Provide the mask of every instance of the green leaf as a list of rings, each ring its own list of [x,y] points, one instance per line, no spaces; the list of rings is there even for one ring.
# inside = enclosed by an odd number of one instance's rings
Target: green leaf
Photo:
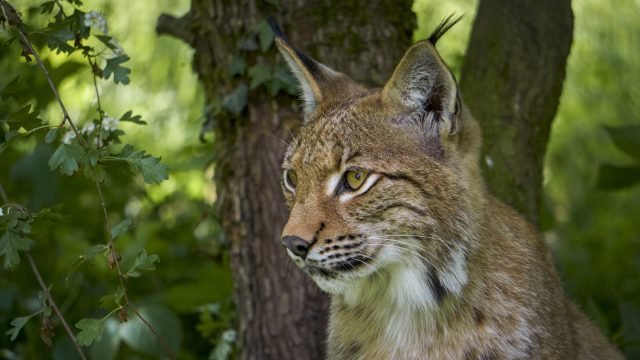
[[[35,313],[27,316],[22,317],[18,317],[14,319],[10,323],[13,327],[6,332],[6,335],[10,335],[11,336],[10,341],[14,341],[17,337],[22,328],[25,326],[29,319],[30,319],[34,316],[40,313],[40,311],[39,311]]]
[[[136,258],[134,263],[130,269],[125,273],[125,277],[140,277],[141,275],[140,271],[150,271],[155,270],[155,263],[159,260],[158,256],[154,254],[150,255],[147,255],[146,250],[142,249]]]
[[[103,335],[101,339],[95,341],[90,348],[90,359],[111,360],[116,359],[119,351],[122,339],[119,336],[120,324],[115,318],[110,318],[105,320],[103,326]]]
[[[123,289],[119,286],[116,291],[112,294],[108,294],[100,298],[99,301],[101,307],[107,309],[111,309],[114,305],[121,306],[121,301],[124,295]]]
[[[115,83],[121,83],[125,85],[129,83],[129,79],[130,69],[119,65],[131,59],[126,55],[121,55],[107,60],[105,68],[103,70],[103,75],[105,79],[109,79],[109,78],[113,73]]]
[[[251,80],[250,85],[250,89],[255,89],[260,85],[270,80],[272,76],[271,71],[267,66],[259,63],[249,68],[248,74]]]
[[[115,50],[116,48],[113,43],[109,42],[113,39],[112,38],[111,36],[103,35],[93,35],[97,38],[106,46],[111,50]]]
[[[51,128],[47,133],[45,137],[45,142],[49,144],[53,142],[57,138],[58,134],[58,128]]]
[[[18,101],[25,99],[26,95],[28,89],[24,85],[24,83],[19,75],[18,75],[3,87],[0,91],[0,98],[4,101],[8,100],[8,99],[12,98]]]
[[[157,158],[150,155],[143,151],[135,151],[131,145],[126,145],[123,149],[120,154],[117,155],[117,158],[128,162],[135,171],[141,173],[145,182],[149,184],[158,183],[168,179],[168,170],[166,165],[161,162],[161,158]]]
[[[640,126],[625,126],[623,127],[605,127],[610,136],[617,147],[635,159],[640,161]]]
[[[91,319],[89,318],[78,321],[75,325],[75,327],[82,331],[77,333],[77,337],[78,343],[82,346],[87,346],[91,345],[95,341],[99,341],[102,337],[104,326],[103,328],[104,319]]]
[[[222,103],[223,107],[232,113],[232,114],[239,115],[241,114],[246,106],[247,102],[248,94],[248,88],[246,84],[242,82],[229,94],[224,97]]]
[[[0,240],[0,256],[4,256],[4,265],[5,269],[12,268],[20,263],[20,259],[18,251],[26,251],[30,250],[30,240],[21,237],[11,229],[7,229],[3,236]]]
[[[270,48],[274,41],[274,34],[265,18],[256,25],[255,30],[257,33],[261,52],[266,52]]]
[[[631,187],[640,182],[640,166],[619,166],[604,164],[600,166],[598,172],[597,187],[601,189],[614,190]]]
[[[57,1],[49,1],[42,3],[40,6],[41,10],[41,14],[50,13],[52,12],[55,6],[56,2]]]
[[[126,122],[130,122],[142,125],[146,125],[147,124],[145,121],[141,120],[141,116],[139,115],[132,116],[132,111],[127,111],[119,120],[119,121]]]
[[[74,34],[68,28],[63,28],[58,31],[50,32],[47,38],[47,44],[51,51],[55,50],[56,54],[65,53],[71,54],[75,49],[75,48],[67,43],[74,38]]]
[[[179,351],[182,338],[182,328],[180,318],[171,310],[165,306],[157,305],[141,305],[137,308],[141,314],[167,342],[174,353]],[[133,317],[127,323],[120,325],[120,336],[125,343],[135,350],[143,353],[163,357],[167,356],[157,338],[141,320],[137,317]]]
[[[101,252],[103,252],[107,250],[107,246],[105,245],[95,245],[86,249],[83,254],[82,253],[79,257],[84,263],[84,261],[88,261],[92,262],[95,256]]]
[[[125,218],[117,224],[116,225],[112,227],[111,232],[112,239],[116,239],[121,233],[126,232],[132,223],[132,220],[128,218]]]
[[[40,124],[40,120],[37,112],[31,112],[31,105],[28,104],[23,107],[15,111],[10,113],[8,117],[8,122],[22,122],[21,126],[27,126]]]
[[[90,179],[99,183],[103,182],[106,176],[106,173],[104,169],[101,165],[96,165],[92,167],[90,166],[85,166],[84,169],[83,174],[86,178]]]
[[[230,66],[229,67],[229,72],[231,76],[237,76],[235,75],[241,76],[244,74],[246,67],[246,63],[243,57],[239,56],[235,56],[231,62]]]
[[[62,143],[57,149],[51,157],[49,161],[49,166],[52,171],[59,169],[62,174],[67,175],[71,175],[79,169],[78,163],[84,155],[84,151],[80,145],[74,143],[70,144],[66,144]]]

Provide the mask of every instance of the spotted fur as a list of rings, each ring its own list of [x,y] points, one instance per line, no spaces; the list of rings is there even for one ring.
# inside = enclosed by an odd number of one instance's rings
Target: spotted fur
[[[332,298],[327,351],[328,359],[621,359],[619,354],[565,295],[547,247],[531,225],[510,208],[493,198],[484,187],[478,164],[481,139],[479,126],[462,102],[455,80],[435,49],[435,42],[449,26],[445,21],[431,37],[436,40],[420,42],[409,49],[389,81],[382,89],[366,89],[339,73],[299,55],[282,37],[276,41],[302,86],[307,104],[304,126],[288,148],[283,163],[284,172],[296,172],[296,188],[282,187],[292,211],[282,236],[295,236],[308,242],[308,252],[298,256],[288,249],[289,256]],[[369,170],[368,176],[359,189],[348,189],[344,174],[353,167]],[[314,69],[304,68],[311,61]]]

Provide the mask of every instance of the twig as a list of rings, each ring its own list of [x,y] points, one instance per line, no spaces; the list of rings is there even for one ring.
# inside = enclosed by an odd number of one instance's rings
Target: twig
[[[108,245],[118,274],[119,281],[121,285],[126,303],[125,306],[131,308],[132,312],[148,327],[160,342],[165,351],[172,360],[176,358],[165,340],[156,330],[136,309],[133,305],[128,296],[125,284],[126,279],[121,270],[117,252],[114,245],[111,230],[106,204],[100,184],[96,179],[95,172],[95,168],[89,164],[97,190],[103,212],[105,225],[107,232]],[[68,113],[64,104],[61,99],[52,79],[42,61],[31,44],[28,38],[20,27],[21,19],[16,15],[12,24],[17,30],[22,41],[23,46],[33,55],[46,78],[59,104],[64,116],[63,122],[59,126],[63,126],[67,121],[78,138],[82,147],[86,150],[89,146],[78,130]],[[6,19],[12,19],[7,16],[5,7],[7,7],[15,13],[14,7],[4,0],[0,0],[0,7]]]
[[[25,253],[32,270],[40,286],[46,297],[49,304],[54,310],[58,318],[61,322],[70,339],[71,339],[81,359],[86,360],[86,358],[75,336],[58,307],[44,281],[34,261],[30,251],[26,251]],[[0,196],[5,204],[9,203],[8,197],[1,183],[0,185]]]
[[[0,195],[2,198],[4,204],[8,204],[9,202],[8,196],[7,195],[4,189],[0,183]]]
[[[53,309],[68,335],[72,341],[79,355],[83,360],[87,360],[73,332],[69,326],[50,293],[34,261],[30,251],[26,251],[25,253],[28,261],[35,276],[40,286],[46,297],[49,304]]]

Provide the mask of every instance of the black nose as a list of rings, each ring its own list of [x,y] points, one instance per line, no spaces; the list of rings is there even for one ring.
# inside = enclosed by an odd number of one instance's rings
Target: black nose
[[[282,245],[288,249],[294,254],[305,259],[309,249],[309,243],[303,239],[297,236],[284,236],[281,241]]]

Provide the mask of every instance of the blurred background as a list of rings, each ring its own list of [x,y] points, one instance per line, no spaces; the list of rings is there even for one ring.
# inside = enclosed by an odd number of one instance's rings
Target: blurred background
[[[100,10],[108,22],[109,32],[130,57],[130,83],[126,86],[103,80],[98,82],[103,110],[117,118],[130,109],[149,124],[145,126],[121,122],[122,140],[161,158],[169,169],[169,180],[151,186],[116,166],[109,172],[104,189],[114,224],[125,216],[135,219],[131,230],[117,238],[124,264],[132,263],[141,248],[160,256],[155,270],[128,282],[129,295],[183,359],[234,358],[235,322],[227,240],[217,224],[213,209],[215,199],[212,137],[200,135],[206,107],[201,86],[191,67],[193,50],[180,40],[155,34],[155,26],[160,13],[179,15],[189,10],[189,0],[156,0],[151,7],[146,1],[98,0],[85,3],[83,11]],[[575,18],[574,37],[560,104],[552,129],[545,162],[542,231],[552,248],[568,294],[585,310],[611,340],[624,350],[629,358],[640,358],[640,186],[599,177],[601,165],[628,166],[640,164],[608,128],[640,125],[640,1],[575,0],[572,4]],[[12,202],[22,203],[35,210],[63,202],[65,218],[53,226],[33,228],[38,240],[33,255],[66,317],[73,323],[82,318],[104,316],[107,311],[100,308],[100,299],[116,287],[117,279],[103,260],[77,264],[78,253],[104,240],[103,224],[94,185],[80,176],[64,177],[50,171],[47,162],[55,148],[43,141],[46,130],[11,142],[0,155],[0,181]],[[41,359],[51,352],[40,338],[40,321],[29,321],[13,342],[6,334],[14,317],[31,314],[39,309],[38,287],[26,262],[11,270],[0,269],[0,359]],[[55,54],[43,46],[39,49],[57,84],[72,117],[81,126],[98,116],[91,72],[80,55]],[[423,39],[441,19],[452,12],[466,15],[438,46],[445,59],[459,76],[477,2],[470,0],[447,1],[417,0],[413,6],[418,22],[413,39]],[[137,319],[132,319],[122,327],[115,318],[106,321],[103,337],[86,351],[94,359],[134,359],[157,358],[162,352]],[[57,125],[62,120],[59,109],[36,65],[26,63],[15,46],[0,51],[0,90],[19,74],[30,89],[28,96],[44,121]],[[49,16],[40,13],[40,0],[14,2],[29,25],[45,26]],[[77,356],[62,329],[53,339],[53,359],[72,359]],[[8,40],[8,32],[0,28],[0,44]],[[0,115],[9,111],[7,102],[0,102]]]

